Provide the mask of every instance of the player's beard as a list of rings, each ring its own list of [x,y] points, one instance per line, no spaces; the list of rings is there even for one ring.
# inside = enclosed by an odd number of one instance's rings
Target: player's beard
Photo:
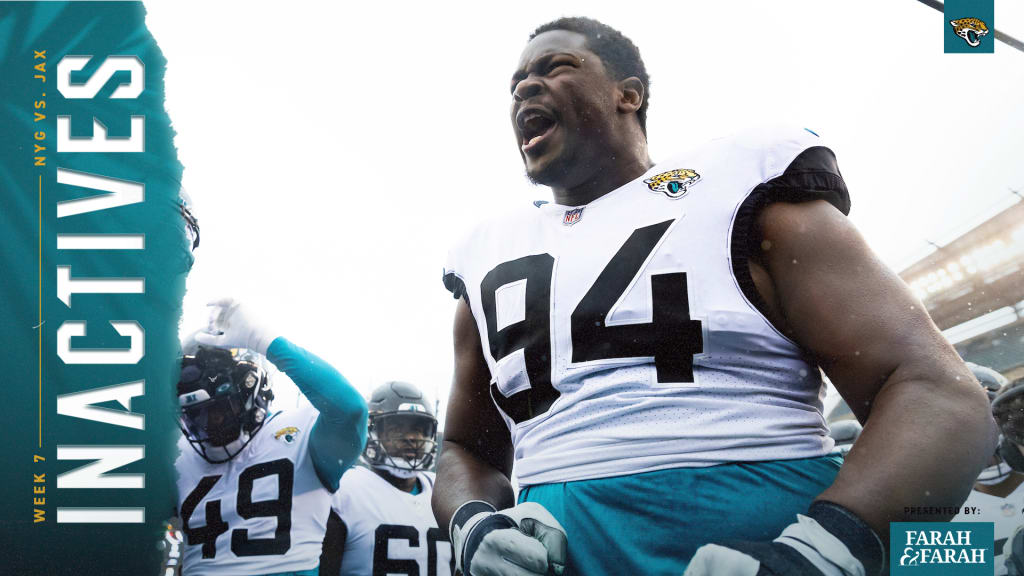
[[[586,144],[569,145],[569,143],[565,143],[560,153],[539,171],[532,174],[527,168],[525,174],[527,178],[532,184],[567,190],[571,190],[584,184],[589,180],[599,175],[604,168],[601,162],[589,156],[586,151],[580,147]]]
[[[232,416],[230,421],[224,425],[212,430],[208,431],[207,444],[213,446],[226,446],[239,439],[243,432],[242,427],[238,419]]]
[[[535,185],[553,187],[561,184],[568,172],[565,161],[563,162],[561,156],[553,160],[542,170],[535,174],[531,174],[528,168],[525,171],[525,175],[530,182]]]
[[[569,142],[564,141],[560,142],[561,149],[553,159],[552,157],[541,170],[531,173],[529,167],[524,164],[524,171],[527,178],[532,184],[553,187],[571,187],[570,183],[564,182],[571,173],[576,161],[575,147],[571,146]],[[556,127],[556,130],[564,128]]]
[[[243,431],[237,435],[235,439],[227,443],[214,445],[209,443],[204,443],[205,457],[210,460],[218,462],[229,461],[239,454],[246,445],[250,437],[249,433]]]

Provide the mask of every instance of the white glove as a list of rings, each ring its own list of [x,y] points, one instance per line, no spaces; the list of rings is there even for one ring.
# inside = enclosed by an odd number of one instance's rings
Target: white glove
[[[744,552],[725,545],[709,544],[700,547],[690,562],[683,576],[755,576],[763,566],[769,574],[821,576],[865,576],[865,569],[862,563],[852,555],[847,546],[813,519],[802,515],[797,515],[797,522],[790,525],[771,543],[763,542],[738,542],[731,545],[744,550]],[[794,554],[778,547],[787,547],[796,551],[800,556]]]
[[[199,344],[221,348],[246,348],[265,356],[270,345],[277,336],[254,321],[251,314],[239,303],[229,297],[215,300],[208,303],[210,310],[208,326],[194,335],[195,339]]]
[[[550,574],[561,576],[564,572],[567,559],[567,536],[560,523],[540,504],[529,502],[496,512],[479,512],[463,523],[452,527],[452,541],[455,549],[457,569],[467,576],[544,576]]]
[[[705,544],[698,549],[690,561],[683,576],[710,576],[714,575],[733,576],[756,576],[761,563],[756,559],[743,553],[718,544]]]

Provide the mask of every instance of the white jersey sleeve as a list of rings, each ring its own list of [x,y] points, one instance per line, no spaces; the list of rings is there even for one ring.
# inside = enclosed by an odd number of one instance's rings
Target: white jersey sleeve
[[[834,447],[821,413],[824,390],[818,367],[810,363],[803,349],[780,332],[761,314],[747,263],[757,211],[769,202],[823,199],[848,213],[850,200],[831,151],[808,129],[762,129],[718,140],[660,163],[636,179],[584,206],[531,205],[477,227],[449,253],[444,285],[470,305],[492,379],[490,393],[511,431],[517,476],[523,485],[641,473],[664,468],[713,465],[727,462],[806,458],[824,455]]]
[[[179,509],[184,536],[183,575],[188,576],[244,576],[309,570],[318,566],[332,494],[323,486],[316,473],[308,450],[309,435],[318,414],[310,405],[293,410],[277,413],[267,421],[238,456],[224,463],[212,464],[200,457],[183,438],[179,445],[181,452],[176,462]]]
[[[355,576],[395,574],[413,574],[421,576],[452,576],[454,568],[451,547],[447,534],[437,528],[430,502],[434,480],[434,473],[424,472],[418,476],[421,491],[416,495],[399,490],[371,470],[361,467],[354,467],[345,473],[333,500],[332,508],[342,521],[344,544],[340,575]]]

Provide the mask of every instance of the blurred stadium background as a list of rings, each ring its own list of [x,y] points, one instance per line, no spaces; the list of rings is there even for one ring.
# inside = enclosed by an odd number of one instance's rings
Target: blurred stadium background
[[[1011,189],[999,202],[941,238],[929,240],[927,248],[898,273],[926,307],[933,320],[964,360],[993,368],[1012,381],[1024,376],[1024,200],[1024,190]],[[830,387],[826,403],[827,419],[830,423],[854,418],[848,407]]]

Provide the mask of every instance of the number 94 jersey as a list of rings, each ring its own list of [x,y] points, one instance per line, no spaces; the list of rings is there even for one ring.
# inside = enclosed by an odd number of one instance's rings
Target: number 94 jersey
[[[185,540],[183,571],[184,576],[234,576],[281,573],[313,569],[318,566],[332,494],[319,480],[309,453],[309,435],[319,413],[309,405],[300,408],[277,413],[267,421],[238,456],[224,463],[212,464],[200,457],[183,439],[179,442],[180,456],[176,462],[179,508]]]
[[[451,250],[445,270],[445,285],[470,305],[492,377],[490,393],[511,431],[518,478],[525,485],[633,474],[672,467],[707,466],[726,462],[805,458],[825,455],[833,447],[820,411],[824,389],[818,368],[808,363],[801,348],[774,328],[751,301],[757,299],[747,264],[755,210],[769,202],[823,198],[848,212],[849,198],[832,154],[814,133],[800,129],[763,129],[717,140],[656,165],[640,177],[584,206],[533,205],[478,227]]]

